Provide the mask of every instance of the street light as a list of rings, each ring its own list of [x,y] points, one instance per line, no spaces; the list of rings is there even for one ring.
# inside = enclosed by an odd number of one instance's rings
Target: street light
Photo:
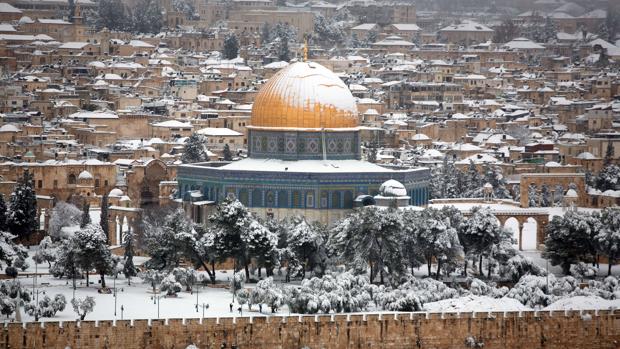
[[[124,308],[122,304],[120,308],[121,312],[121,320],[123,320],[123,316]]]
[[[116,318],[117,312],[117,290],[115,284],[117,277],[116,273],[113,280],[113,287],[114,305],[114,315]]]
[[[162,298],[165,296],[160,296],[154,295],[156,296],[152,296],[153,301],[154,299],[154,304],[157,304],[157,317],[159,320],[160,316],[160,298]]]

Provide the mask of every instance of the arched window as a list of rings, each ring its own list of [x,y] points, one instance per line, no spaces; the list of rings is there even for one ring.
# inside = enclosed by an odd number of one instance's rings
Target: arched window
[[[261,207],[263,206],[262,197],[262,193],[260,189],[254,189],[252,193],[252,207]]]
[[[274,207],[275,205],[275,193],[272,191],[267,191],[265,195],[265,206],[268,207]]]
[[[75,174],[70,174],[67,179],[69,185],[70,184],[76,184],[76,178]]]
[[[243,205],[248,206],[249,206],[249,195],[247,189],[241,189],[239,192],[239,200]]]
[[[306,192],[306,200],[305,207],[308,208],[314,208],[314,193],[310,191]]]
[[[297,190],[294,190],[292,194],[293,199],[292,200],[292,207],[295,208],[300,208],[302,205],[301,192]]]
[[[282,208],[288,208],[288,192],[284,190],[279,190],[278,193],[277,199],[278,201],[277,207]]]
[[[353,195],[351,191],[345,191],[344,196],[344,207],[345,209],[349,209],[353,207]]]
[[[333,192],[332,193],[332,208],[341,208],[341,197],[340,192],[336,191],[335,191]]]

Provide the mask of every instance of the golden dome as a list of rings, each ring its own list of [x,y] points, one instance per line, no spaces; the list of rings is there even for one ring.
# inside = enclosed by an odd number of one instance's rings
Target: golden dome
[[[256,127],[279,128],[349,128],[358,126],[357,109],[355,100],[348,88],[334,73],[319,64],[312,62],[297,62],[279,71],[261,88],[256,97],[253,105],[250,125]]]

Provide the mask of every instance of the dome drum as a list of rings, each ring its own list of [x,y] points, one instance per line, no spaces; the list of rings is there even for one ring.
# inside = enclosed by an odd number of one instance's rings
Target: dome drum
[[[341,129],[337,132],[323,131],[304,131],[292,129],[288,131],[281,131],[250,128],[248,132],[249,146],[249,156],[253,158],[269,158],[287,160],[321,160],[324,156],[329,160],[352,159],[361,159],[361,151],[359,133],[356,129]],[[325,152],[322,150],[325,146]]]

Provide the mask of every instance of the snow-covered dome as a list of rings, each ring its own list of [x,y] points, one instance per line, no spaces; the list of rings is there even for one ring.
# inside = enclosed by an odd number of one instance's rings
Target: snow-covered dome
[[[569,189],[564,196],[566,198],[577,198],[578,196],[577,192],[573,189]]]
[[[587,160],[596,159],[596,158],[592,153],[588,152],[583,152],[579,154],[578,154],[577,158]]]
[[[110,197],[122,197],[124,194],[122,190],[118,188],[115,188],[111,190],[108,195]]]
[[[31,24],[35,22],[28,16],[24,16],[19,19],[18,24]]]
[[[560,167],[563,166],[559,163],[554,161],[550,161],[545,164],[545,167]]]
[[[493,188],[492,184],[491,184],[488,182],[484,184],[483,187],[485,189],[491,189]]]
[[[281,70],[268,80],[258,93],[253,104],[251,120],[250,124],[254,127],[281,128],[345,128],[356,127],[358,123],[356,102],[350,91],[341,79],[328,69],[319,64],[312,62],[296,62]]]
[[[83,180],[88,180],[93,179],[93,177],[91,173],[85,170],[78,175],[78,179]]]
[[[430,139],[427,135],[420,133],[419,133],[412,136],[412,140],[422,141],[423,140],[430,140]]]
[[[380,187],[379,191],[381,196],[388,197],[396,197],[407,196],[407,191],[403,184],[395,180],[391,179],[383,183]]]

